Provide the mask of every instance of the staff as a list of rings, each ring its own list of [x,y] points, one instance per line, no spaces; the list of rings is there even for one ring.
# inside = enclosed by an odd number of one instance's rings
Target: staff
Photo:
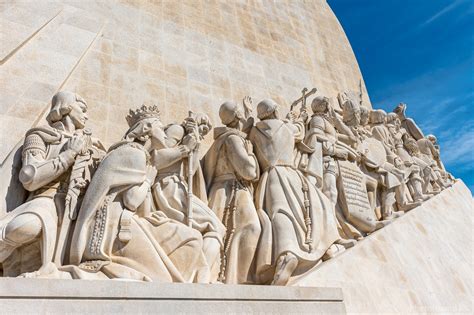
[[[188,155],[188,179],[187,177],[188,183],[187,181],[188,186],[187,205],[187,218],[188,226],[192,228],[193,212],[192,206],[193,190],[193,160],[194,150],[190,150],[189,154]],[[194,120],[193,113],[192,111],[188,111],[188,116],[191,121]],[[192,132],[195,132],[194,128]]]

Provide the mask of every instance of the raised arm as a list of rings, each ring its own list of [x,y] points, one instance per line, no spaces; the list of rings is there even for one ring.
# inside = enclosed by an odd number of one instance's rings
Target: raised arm
[[[232,135],[227,138],[225,143],[227,152],[227,155],[234,170],[239,177],[247,181],[253,181],[258,179],[259,175],[259,168],[257,160],[255,155],[253,154],[252,145],[249,141],[241,138],[235,135]]]

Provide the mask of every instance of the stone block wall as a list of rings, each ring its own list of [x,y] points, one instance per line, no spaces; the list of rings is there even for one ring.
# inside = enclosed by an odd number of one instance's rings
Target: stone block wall
[[[144,102],[161,106],[163,122],[180,121],[188,114],[188,110],[208,112],[214,124],[219,124],[217,114],[218,106],[225,100],[233,99],[239,102],[245,94],[252,96],[256,102],[265,97],[275,98],[285,108],[300,96],[302,87],[315,87],[334,100],[339,91],[351,91],[359,95],[361,85],[365,106],[370,104],[357,62],[342,28],[325,0],[297,1],[139,0],[119,1],[115,0],[85,1],[74,0],[52,1],[48,0],[32,1],[21,0],[0,3],[0,29],[2,41],[0,52],[0,79],[2,83],[0,109],[0,161],[3,165],[7,157],[20,142],[25,131],[43,120],[53,94],[60,89],[71,90],[83,96],[90,105],[90,125],[96,135],[108,145],[119,140],[127,128],[124,117],[130,107],[138,107]]]
[[[451,314],[455,313],[472,314],[474,310],[473,238],[474,224],[474,202],[470,191],[462,181],[458,181],[454,186],[445,190],[389,225],[367,237],[352,248],[314,269],[315,270],[296,280],[292,285],[307,286],[329,286],[342,287],[347,313],[398,313],[402,314],[425,313]]]

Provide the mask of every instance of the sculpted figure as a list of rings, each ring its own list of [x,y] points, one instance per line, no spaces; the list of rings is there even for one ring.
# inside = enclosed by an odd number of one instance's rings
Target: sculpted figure
[[[172,282],[209,282],[209,268],[204,257],[202,236],[199,232],[181,223],[167,217],[163,212],[156,210],[150,190],[154,182],[157,173],[165,164],[181,159],[182,151],[190,151],[197,145],[191,136],[185,139],[179,148],[167,148],[166,137],[159,118],[159,112],[156,106],[143,106],[135,111],[131,111],[127,118],[130,128],[121,141],[113,145],[98,168],[85,195],[76,225],[76,229],[72,239],[70,263],[76,266],[68,266],[68,271],[76,278],[114,278],[149,281]]]
[[[389,113],[386,118],[387,124],[387,128],[390,133],[390,141],[395,149],[396,156],[393,163],[399,168],[405,171],[405,173],[409,176],[405,178],[411,194],[411,196],[414,201],[419,203],[429,198],[429,196],[423,194],[424,175],[421,168],[405,149],[403,143],[403,137],[407,135],[405,129],[400,127],[400,121],[395,113]]]
[[[446,170],[440,158],[439,145],[437,144],[437,140],[435,136],[430,134],[424,138],[417,141],[418,146],[422,155],[422,159],[431,166],[431,167],[441,178],[443,183],[443,187],[449,187],[452,183],[452,177]]]
[[[48,125],[30,129],[26,134],[22,156],[22,167],[18,178],[29,193],[27,201],[0,219],[0,262],[3,266],[5,276],[15,276],[26,271],[34,271],[22,275],[28,277],[59,277],[57,268],[63,264],[67,236],[70,232],[69,223],[75,219],[80,202],[84,192],[88,185],[91,175],[105,152],[103,146],[84,129],[87,118],[87,104],[80,96],[69,92],[59,92],[53,97],[51,109],[47,117]],[[32,262],[24,262],[21,253],[18,253],[20,263],[10,264],[7,259],[19,249],[38,240],[40,241],[41,261],[39,265]],[[36,271],[23,269],[23,265],[32,266]]]
[[[413,158],[423,171],[425,175],[425,181],[423,191],[426,194],[432,193],[436,194],[440,192],[446,185],[443,179],[441,174],[433,169],[433,165],[436,169],[436,164],[431,161],[424,156],[420,151],[417,141],[408,135],[404,137],[404,146],[408,153]]]
[[[304,136],[304,123],[300,121],[294,123],[280,120],[278,116],[277,104],[272,100],[267,99],[260,102],[257,107],[257,115],[260,120],[250,131],[249,137],[252,142],[262,172],[255,196],[256,208],[265,210],[267,217],[262,218],[264,228],[262,234],[262,240],[259,246],[258,268],[257,272],[263,272],[266,266],[271,272],[274,285],[286,285],[292,275],[302,274],[317,263],[334,242],[340,238],[338,232],[332,203],[299,171],[295,168],[294,157],[295,144],[303,140]]]
[[[357,159],[357,152],[350,147],[338,141],[338,135],[334,126],[343,124],[339,120],[334,111],[330,110],[329,99],[320,95],[313,100],[311,106],[314,113],[308,124],[308,130],[305,138],[305,142],[309,147],[317,148],[317,142],[321,144],[323,158],[321,162],[323,163],[323,192],[331,201],[336,207],[336,216],[341,230],[346,237],[360,239],[364,235],[382,227],[389,222],[378,222],[374,211],[368,199],[368,195],[366,188],[365,176],[358,168],[354,161]],[[339,190],[342,194],[338,202]],[[358,181],[352,181],[357,177],[361,179]],[[318,150],[310,156],[313,157]],[[360,130],[365,132],[365,128]]]
[[[424,138],[423,132],[421,130],[417,125],[413,119],[409,118],[407,118],[405,114],[407,106],[406,104],[402,103],[401,103],[396,106],[396,108],[392,111],[397,114],[399,118],[401,123],[401,127],[403,127],[411,137],[417,140]]]
[[[202,234],[204,241],[204,253],[211,270],[211,282],[216,281],[218,276],[221,250],[226,229],[214,212],[208,206],[204,179],[198,158],[199,140],[210,131],[211,127],[208,117],[204,115],[199,115],[187,118],[183,124],[171,124],[165,127],[166,139],[166,147],[175,149],[175,154],[155,160],[155,166],[159,169],[155,184],[152,189],[158,208],[170,218],[191,226]],[[193,160],[189,161],[190,150],[182,143],[188,138],[192,138],[198,142],[192,152]],[[192,187],[188,186],[189,174],[192,174]],[[188,218],[188,211],[192,211],[192,219]],[[192,194],[189,194],[189,189],[192,189]]]
[[[219,108],[219,115],[225,127],[218,127],[214,129],[214,142],[204,158],[204,173],[209,194],[209,205],[226,227],[227,231],[224,240],[224,247],[221,254],[221,262],[219,280],[226,283],[251,283],[255,281],[254,276],[255,271],[254,260],[261,230],[259,219],[253,200],[253,183],[259,179],[259,166],[250,141],[246,139],[248,135],[242,131],[246,120],[235,102],[226,102]]]
[[[344,124],[350,129],[338,128],[338,131],[346,135],[346,138],[340,137],[359,152],[361,159],[361,170],[372,180],[368,180],[369,186],[376,183],[376,188],[375,193],[369,193],[370,198],[375,198],[380,194],[381,216],[384,220],[391,220],[401,215],[393,211],[396,200],[396,195],[401,196],[402,192],[400,187],[401,183],[397,175],[392,173],[394,166],[387,162],[387,156],[385,148],[382,143],[374,138],[369,137],[366,129],[360,125],[360,107],[349,99],[343,106],[343,118]],[[366,190],[373,190],[374,187],[368,188]]]
[[[393,116],[387,117],[386,111],[380,110],[376,110],[370,113],[370,119],[372,123],[372,133],[375,139],[379,140],[384,146],[386,151],[388,164],[386,164],[388,169],[400,180],[401,184],[397,191],[397,204],[400,210],[407,211],[412,209],[420,204],[425,198],[422,193],[419,173],[419,169],[415,168],[402,168],[402,161],[396,153],[395,140],[385,123],[389,124],[394,117]],[[407,198],[408,190],[406,189],[406,185],[409,181],[412,188],[413,194],[412,198],[414,202],[410,203]]]

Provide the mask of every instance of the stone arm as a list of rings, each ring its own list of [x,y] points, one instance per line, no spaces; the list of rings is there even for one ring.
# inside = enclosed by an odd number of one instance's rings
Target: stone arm
[[[357,137],[352,131],[339,117],[336,113],[331,113],[330,117],[332,118],[332,122],[334,126],[339,133],[338,134],[338,139],[347,144],[350,145],[356,144],[358,142],[358,138]]]
[[[70,168],[74,162],[77,153],[72,150],[68,149],[60,153],[57,157],[46,160],[46,145],[40,136],[33,134],[29,134],[25,140],[23,152],[23,166],[18,177],[26,190],[30,191],[34,191],[48,184],[56,179]]]
[[[432,155],[435,160],[438,160],[440,158],[439,153],[439,148],[436,148],[434,144],[432,142],[428,142],[428,147],[431,152]]]
[[[235,135],[232,135],[227,138],[225,143],[229,160],[232,166],[238,177],[243,179],[247,181],[254,181],[258,179],[259,175],[259,168],[257,159],[255,155],[253,154],[252,145],[250,142]]]
[[[184,145],[180,145],[176,147],[154,150],[152,153],[152,162],[158,171],[159,170],[168,167],[182,159],[188,157],[189,153],[189,149]]]
[[[125,192],[123,196],[123,203],[126,208],[132,211],[136,211],[141,204],[145,201],[147,195],[150,190],[150,183],[146,181],[141,184],[142,185],[137,185],[132,187]]]
[[[291,122],[286,122],[287,126],[291,129],[294,135],[295,142],[297,143],[303,141],[305,136],[305,125],[303,121],[297,120],[299,121]]]
[[[381,142],[384,147],[386,152],[387,158],[391,161],[395,160],[396,156],[395,152],[394,154],[395,149],[393,147],[390,143],[388,137],[388,135],[384,133],[382,128],[373,128],[372,130],[372,134],[374,138]]]

